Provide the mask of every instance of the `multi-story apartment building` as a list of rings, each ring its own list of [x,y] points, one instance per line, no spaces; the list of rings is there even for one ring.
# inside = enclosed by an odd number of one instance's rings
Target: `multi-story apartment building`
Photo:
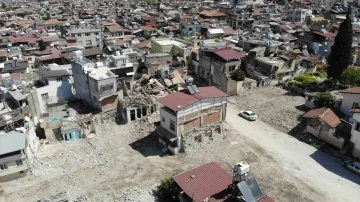
[[[94,63],[87,59],[82,57],[82,51],[74,51],[75,56],[71,64],[74,80],[74,84],[77,97],[83,100],[89,108],[96,110],[103,111],[108,111],[117,108],[117,77],[109,68],[105,66],[100,62]]]

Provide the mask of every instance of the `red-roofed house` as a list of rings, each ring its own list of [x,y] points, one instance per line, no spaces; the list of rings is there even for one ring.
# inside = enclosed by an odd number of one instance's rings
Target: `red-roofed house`
[[[236,82],[230,78],[231,73],[235,71],[236,69],[240,68],[241,60],[244,56],[243,54],[233,49],[229,48],[225,48],[221,49],[199,50],[199,65],[195,69],[195,74],[199,77],[205,79],[209,85],[212,85],[217,87],[223,91],[230,95],[237,95],[237,82]]]
[[[192,169],[184,172],[173,177],[173,179],[182,191],[178,196],[180,201],[205,202],[203,201],[214,202],[238,202],[237,197],[241,195],[240,191],[235,193],[233,187],[238,186],[235,184],[239,181],[234,181],[232,175],[225,170],[215,162],[211,162]],[[261,198],[257,199],[256,202],[273,202],[275,201],[265,193],[260,190],[261,194],[262,194]]]
[[[177,92],[161,98],[156,101],[160,104],[160,117],[161,123],[158,130],[159,140],[160,143],[168,148],[171,153],[175,154],[184,149],[183,146],[185,142],[190,144],[196,141],[200,141],[207,136],[218,135],[213,133],[222,133],[222,123],[225,119],[226,113],[227,94],[213,86],[204,87],[188,86],[188,90]]]

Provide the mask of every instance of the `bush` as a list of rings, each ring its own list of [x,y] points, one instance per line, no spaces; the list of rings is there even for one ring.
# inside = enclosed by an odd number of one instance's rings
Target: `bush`
[[[170,178],[166,178],[162,180],[161,181],[160,185],[157,187],[156,192],[157,197],[162,199],[166,199],[166,201],[170,201],[175,195],[176,197],[179,191],[178,185],[176,183],[171,176]]]
[[[304,85],[315,85],[319,82],[311,75],[298,75],[300,76],[296,76],[294,79],[294,80],[299,82],[303,84]]]
[[[323,92],[325,93],[319,93],[315,96],[314,100],[314,104],[318,107],[326,107],[324,106],[328,107],[333,106],[335,102],[334,96],[332,95],[328,92]]]
[[[300,82],[293,80],[292,82],[291,80],[288,84],[288,85],[290,88],[295,87],[303,89],[307,88],[306,87],[306,85],[304,85]]]
[[[342,73],[339,80],[340,83],[347,86],[359,86],[360,84],[360,69],[352,68],[348,67],[350,68],[348,68],[342,72]]]
[[[242,69],[238,69],[236,70],[232,73],[231,78],[236,81],[243,81],[245,79],[245,75],[244,71],[240,70]]]

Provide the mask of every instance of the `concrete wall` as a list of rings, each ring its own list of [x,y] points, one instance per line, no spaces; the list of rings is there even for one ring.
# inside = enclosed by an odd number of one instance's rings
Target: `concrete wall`
[[[160,122],[161,127],[165,128],[166,130],[175,135],[177,135],[177,131],[179,130],[177,126],[177,119],[176,114],[173,114],[173,113],[166,110],[162,107],[161,109],[160,107],[160,118],[161,124]],[[170,127],[170,121],[172,121],[174,122],[176,127],[175,126],[175,131],[171,130]]]
[[[334,136],[334,132],[332,129],[328,130],[321,130],[320,127],[315,128],[311,126],[307,126],[306,131],[307,132],[320,139],[338,148],[338,149],[342,149],[343,146],[345,141],[344,142],[344,138],[338,138]]]
[[[340,110],[342,112],[348,117],[353,117],[353,115],[350,111],[352,110],[352,107],[354,102],[359,103],[359,107],[360,105],[360,94],[353,94],[343,93],[343,99]]]
[[[356,128],[357,124],[360,124],[360,114],[356,113],[355,112],[354,117],[353,115],[354,121],[353,126],[351,132],[351,138],[350,140],[353,144],[354,142],[353,152],[354,153],[352,153],[354,157],[360,158],[360,131],[357,131]]]

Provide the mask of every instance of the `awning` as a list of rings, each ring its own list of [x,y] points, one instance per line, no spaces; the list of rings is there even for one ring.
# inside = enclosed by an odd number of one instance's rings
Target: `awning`
[[[143,31],[143,29],[140,29],[132,31],[133,34],[138,33],[142,31]]]

